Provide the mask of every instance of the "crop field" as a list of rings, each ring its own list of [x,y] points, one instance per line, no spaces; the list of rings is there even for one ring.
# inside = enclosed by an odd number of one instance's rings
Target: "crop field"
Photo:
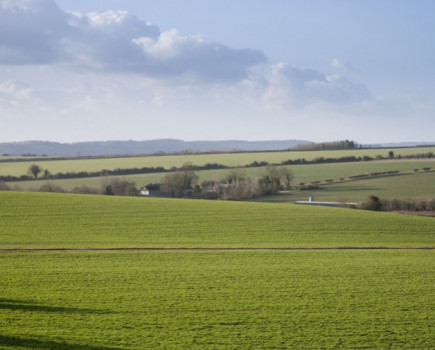
[[[235,251],[229,252],[116,252],[104,253],[74,252],[1,254],[0,347],[4,349],[85,349],[89,350],[122,349],[330,349],[433,349],[435,345],[434,255],[432,251],[312,251],[270,252]]]
[[[427,167],[435,168],[435,160],[390,160],[386,161],[380,161],[341,163],[298,165],[288,166],[294,175],[293,185],[297,184],[301,182],[308,183],[315,181],[324,181],[327,179],[338,179],[358,174],[397,170],[403,172],[412,172],[415,168],[422,172],[422,168]],[[93,178],[65,179],[57,180],[51,179],[50,182],[60,186],[66,190],[70,190],[77,186],[87,186],[95,188],[100,188],[102,179],[98,176]],[[133,175],[121,176],[120,178],[133,181],[140,187],[152,182],[161,182],[164,177],[167,173],[155,173],[151,174]],[[217,180],[225,177],[228,172],[227,168],[219,170],[208,170],[198,171],[199,181],[200,183],[205,180]],[[37,189],[43,184],[47,182],[46,180],[33,180],[35,181],[15,182],[9,182],[10,187],[16,185],[25,190]],[[242,170],[249,176],[255,177],[259,177],[264,168],[246,168]],[[411,193],[411,188],[407,187]]]
[[[375,157],[378,155],[387,156],[389,151],[392,150],[396,156],[400,155],[404,156],[419,153],[435,152],[435,147],[428,147],[424,148],[370,149],[362,149],[335,151],[306,151],[266,152],[244,153],[209,154],[187,155],[133,157],[65,160],[39,161],[13,162],[0,163],[0,175],[9,175],[18,176],[26,174],[27,170],[31,164],[36,163],[45,169],[47,169],[52,173],[64,172],[99,171],[103,169],[112,170],[119,168],[132,168],[155,167],[161,166],[168,169],[172,167],[179,167],[187,162],[191,162],[195,165],[201,166],[207,163],[217,163],[229,166],[243,166],[251,163],[255,161],[259,162],[264,161],[271,163],[280,163],[286,160],[295,160],[303,158],[307,160],[312,160],[319,157],[329,158],[336,158],[348,156],[368,156]]]
[[[418,172],[420,173],[365,179],[334,184],[322,185],[317,189],[305,191],[296,190],[280,193],[276,195],[260,197],[256,198],[255,201],[278,203],[293,202],[299,200],[308,200],[308,196],[314,196],[316,200],[321,201],[354,202],[362,202],[372,195],[377,196],[382,199],[409,199],[430,200],[435,198],[435,172]]]
[[[48,182],[61,187],[67,191],[71,190],[75,187],[86,186],[97,189],[100,189],[106,177],[86,177],[88,178],[64,179],[51,179],[47,180],[43,179],[26,181],[11,182],[7,182],[8,185],[14,189],[29,191],[35,191]],[[151,174],[132,175],[120,176],[114,176],[109,178],[117,178],[135,182],[138,188],[153,182],[161,182],[167,173],[153,173]],[[197,172],[202,175],[203,172]]]
[[[428,218],[411,217],[392,214],[333,208],[317,208],[286,204],[251,203],[241,202],[164,199],[63,194],[14,192],[0,192],[0,248],[79,248],[124,247],[355,247],[380,247],[385,246],[402,247],[435,246],[435,220]]]
[[[204,201],[18,192],[0,192],[0,349],[80,349],[85,350],[178,348],[183,349],[229,349],[338,348],[431,349],[435,347],[435,282],[434,277],[435,219],[335,208],[304,207],[295,205],[220,201]]]

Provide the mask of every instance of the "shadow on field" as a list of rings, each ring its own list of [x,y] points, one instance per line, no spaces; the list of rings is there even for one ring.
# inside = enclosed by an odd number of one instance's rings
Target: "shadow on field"
[[[18,300],[10,299],[6,299],[0,298],[0,310],[11,310],[28,311],[60,313],[83,313],[104,314],[111,313],[103,310],[97,310],[77,308],[65,307],[59,307],[44,305],[40,305],[35,302],[31,301]]]
[[[98,346],[87,345],[73,344],[66,343],[47,340],[32,339],[24,338],[16,338],[18,337],[0,335],[0,345],[13,348],[14,347],[20,347],[32,349],[44,349],[48,350],[52,349],[75,350],[119,350],[119,348]]]

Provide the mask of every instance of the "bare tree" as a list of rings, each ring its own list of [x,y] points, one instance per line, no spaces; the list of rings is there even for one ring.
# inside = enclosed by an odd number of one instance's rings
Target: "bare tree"
[[[280,190],[286,190],[290,189],[291,183],[293,176],[292,172],[286,167],[279,167],[270,165],[265,168],[259,181],[262,193],[267,195],[276,193]]]
[[[257,180],[250,177],[245,177],[236,183],[228,184],[223,189],[220,194],[221,198],[231,200],[240,200],[249,199],[257,196],[261,194],[259,187],[259,184]]]
[[[238,168],[231,168],[233,169],[229,169],[226,176],[226,180],[228,184],[235,184],[239,182],[245,178],[246,176],[246,172],[244,169]]]
[[[177,197],[181,198],[186,190],[192,189],[198,180],[198,176],[196,174],[195,167],[190,163],[185,163],[180,170],[166,175],[163,181],[162,187],[162,191],[168,193],[173,197]]]
[[[107,195],[133,196],[137,195],[138,191],[135,182],[126,180],[126,179],[121,180],[118,178],[103,178],[101,182],[101,188],[100,193]]]

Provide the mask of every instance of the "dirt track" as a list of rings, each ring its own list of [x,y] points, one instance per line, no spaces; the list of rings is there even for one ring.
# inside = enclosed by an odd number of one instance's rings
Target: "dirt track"
[[[0,248],[0,253],[11,253],[20,252],[24,253],[41,252],[112,252],[135,251],[141,252],[164,251],[173,251],[178,252],[187,251],[328,251],[351,250],[435,250],[435,247],[116,247],[112,248]]]

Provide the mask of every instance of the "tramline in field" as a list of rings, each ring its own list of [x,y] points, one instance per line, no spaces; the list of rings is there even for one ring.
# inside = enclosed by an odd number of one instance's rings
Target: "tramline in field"
[[[18,192],[0,192],[0,275],[0,344],[15,348],[86,349],[201,348],[227,349],[231,347],[258,349],[307,348],[434,348],[435,307],[433,278],[435,239],[435,219],[337,208],[299,207],[295,205],[221,201],[204,201]]]

